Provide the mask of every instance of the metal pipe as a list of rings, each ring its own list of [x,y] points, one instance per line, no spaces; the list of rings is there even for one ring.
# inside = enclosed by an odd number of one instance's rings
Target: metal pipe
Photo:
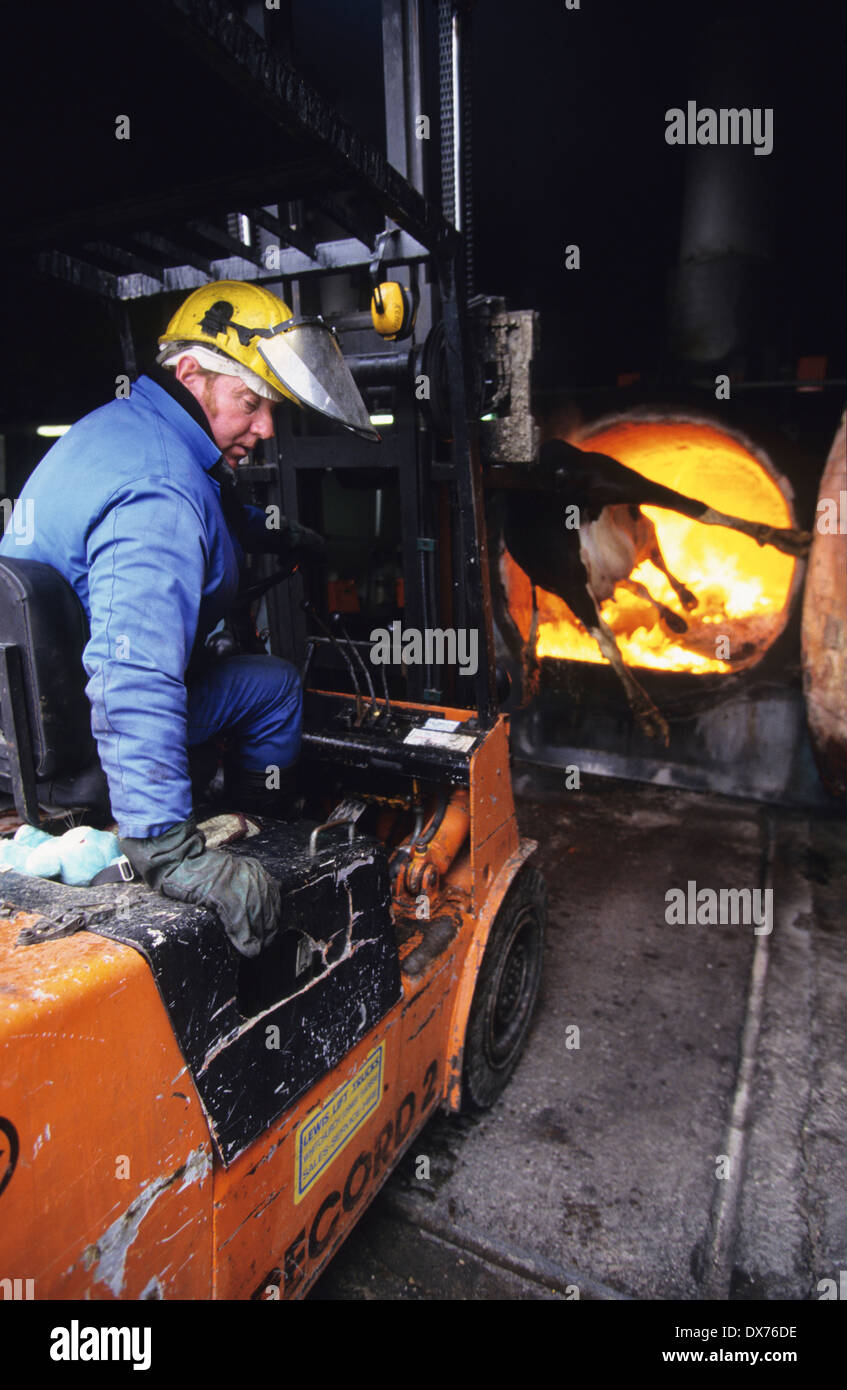
[[[371,354],[345,354],[345,360],[358,384],[371,385],[388,384],[404,380],[410,370],[410,350],[403,352],[375,353]]]
[[[409,106],[407,125],[408,166],[406,176],[409,182],[420,192],[424,193],[424,142],[416,137],[415,123],[418,115],[422,113],[422,71],[419,0],[406,0],[405,49],[405,72]]]
[[[773,348],[774,298],[773,220],[769,209],[775,168],[771,160],[750,158],[750,150],[740,146],[697,146],[687,148],[678,264],[671,277],[668,332],[671,355],[687,366],[684,374],[690,376],[700,363],[714,363],[736,356],[756,354],[756,376],[772,375],[776,365]],[[767,97],[758,59],[738,39],[735,16],[725,28],[719,22],[704,35],[699,49],[698,100],[710,110],[734,108],[740,89],[749,98]]]
[[[461,83],[460,79],[461,59],[461,40],[460,17],[458,12],[454,12],[452,19],[452,118],[453,169],[454,223],[457,230],[461,232],[463,223],[462,210],[462,185],[461,162],[462,153],[461,136]]]
[[[415,119],[421,112],[421,77],[418,0],[382,0],[383,61],[387,156],[390,164],[419,191],[423,192],[423,169],[422,144],[415,136]]]

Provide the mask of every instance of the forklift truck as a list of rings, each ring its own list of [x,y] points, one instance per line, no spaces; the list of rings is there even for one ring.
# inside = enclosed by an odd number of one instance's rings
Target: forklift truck
[[[508,719],[498,708],[476,427],[483,400],[467,359],[468,241],[461,238],[461,92],[465,6],[441,2],[438,13],[445,216],[425,202],[411,131],[419,92],[420,16],[416,0],[385,0],[383,10],[390,165],[350,137],[323,99],[299,82],[248,21],[182,0],[155,0],[150,19],[240,90],[261,57],[262,98],[287,134],[292,169],[334,169],[337,184],[322,200],[354,235],[315,246],[289,203],[285,228],[279,186],[259,192],[251,223],[287,240],[273,277],[259,255],[251,271],[301,308],[319,306],[328,268],[385,285],[388,266],[399,267],[421,309],[407,349],[377,338],[353,315],[348,360],[367,401],[396,415],[385,458],[351,438],[283,427],[264,460],[239,471],[250,496],[314,524],[317,469],[346,470],[359,488],[371,469],[391,470],[400,487],[404,621],[421,628],[457,621],[478,630],[480,654],[472,698],[460,696],[470,681],[438,662],[374,675],[368,643],[324,622],[325,593],[257,571],[250,597],[262,596],[262,645],[300,660],[305,688],[299,815],[284,820],[215,817],[206,832],[262,862],[283,889],[282,929],[256,959],[238,956],[212,912],[171,902],[134,881],[75,888],[7,871],[0,880],[0,1288],[31,1288],[37,1299],[285,1299],[303,1297],[433,1112],[490,1107],[509,1080],[527,1037],[541,972],[546,911],[544,880],[528,861],[536,845],[518,833],[509,772]],[[9,559],[0,566],[3,612],[0,634],[0,775],[21,820],[54,828],[56,816],[86,818],[83,789],[91,753],[81,662],[85,615],[50,567]],[[232,236],[193,207],[191,221],[158,223],[155,235],[126,223],[126,207],[116,195],[113,217],[98,207],[96,253],[75,209],[66,233],[57,213],[37,251],[39,267],[111,298],[131,358],[126,296],[190,287],[191,265],[214,237],[230,252]],[[390,220],[367,241],[361,210],[369,205]],[[232,258],[211,263],[212,279],[234,274]],[[423,407],[414,388],[422,372],[434,390]],[[140,288],[156,246],[158,280]],[[48,803],[57,786],[70,788],[61,810]],[[251,269],[246,235],[234,270]]]

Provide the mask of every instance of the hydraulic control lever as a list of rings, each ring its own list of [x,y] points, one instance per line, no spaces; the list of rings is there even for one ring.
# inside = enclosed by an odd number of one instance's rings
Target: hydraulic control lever
[[[356,728],[361,725],[364,713],[364,701],[361,688],[353,664],[346,652],[340,645],[331,630],[323,621],[311,601],[303,599],[300,605],[302,611],[314,621],[324,634],[341,657],[347,669],[354,687],[356,702]]]
[[[293,575],[299,567],[295,561],[285,565],[266,578],[239,591],[231,607],[229,616],[222,629],[216,631],[207,639],[205,646],[208,652],[218,660],[239,653],[262,654],[266,652],[265,642],[268,635],[267,631],[257,632],[251,613],[254,602],[271,589]]]
[[[371,699],[367,714],[367,719],[373,719],[378,718],[377,705],[377,699],[370,674],[355,645],[351,640],[345,629],[339,612],[335,611],[331,616],[331,620],[341,634],[353,658],[358,665],[364,677]]]
[[[233,606],[239,609],[252,604],[255,600],[284,580],[289,578],[300,568],[296,562],[292,562],[278,570],[270,576],[240,591],[237,595]]]

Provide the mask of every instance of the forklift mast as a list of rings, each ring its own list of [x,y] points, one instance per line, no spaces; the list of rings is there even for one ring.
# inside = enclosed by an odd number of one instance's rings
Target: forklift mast
[[[490,727],[496,716],[493,632],[479,470],[479,415],[469,391],[467,302],[472,266],[469,177],[470,133],[468,90],[462,81],[467,59],[471,6],[440,0],[437,20],[442,219],[434,235],[413,243],[400,218],[387,218],[375,238],[368,273],[374,284],[387,276],[402,277],[419,301],[413,332],[402,343],[378,339],[367,314],[337,307],[350,299],[352,272],[362,274],[361,251],[334,247],[331,277],[317,263],[271,285],[296,312],[322,312],[343,334],[345,356],[376,421],[387,421],[379,448],[280,411],[276,437],[265,449],[266,464],[240,469],[243,483],[257,483],[255,500],[279,507],[284,514],[323,530],[319,479],[329,468],[346,474],[347,481],[369,483],[377,501],[374,546],[380,546],[379,519],[384,485],[393,484],[399,492],[403,627],[417,631],[444,627],[477,630],[480,654],[472,697],[464,697],[455,668],[426,664],[408,666],[403,696],[411,702],[475,706],[483,727]],[[382,0],[382,22],[385,123],[388,162],[423,199],[427,196],[425,149],[432,125],[424,110],[424,15],[419,0]],[[305,593],[303,576],[268,596],[265,619],[272,650],[304,666],[308,627],[303,597],[323,606],[323,594]]]

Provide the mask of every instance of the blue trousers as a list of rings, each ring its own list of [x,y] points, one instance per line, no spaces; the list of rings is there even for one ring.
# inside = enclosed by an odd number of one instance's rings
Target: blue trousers
[[[272,766],[284,769],[296,761],[300,747],[302,716],[302,687],[298,671],[290,662],[273,656],[240,655],[216,662],[188,685],[188,744],[190,748],[224,735],[228,744],[228,757],[246,770],[265,770]]]

